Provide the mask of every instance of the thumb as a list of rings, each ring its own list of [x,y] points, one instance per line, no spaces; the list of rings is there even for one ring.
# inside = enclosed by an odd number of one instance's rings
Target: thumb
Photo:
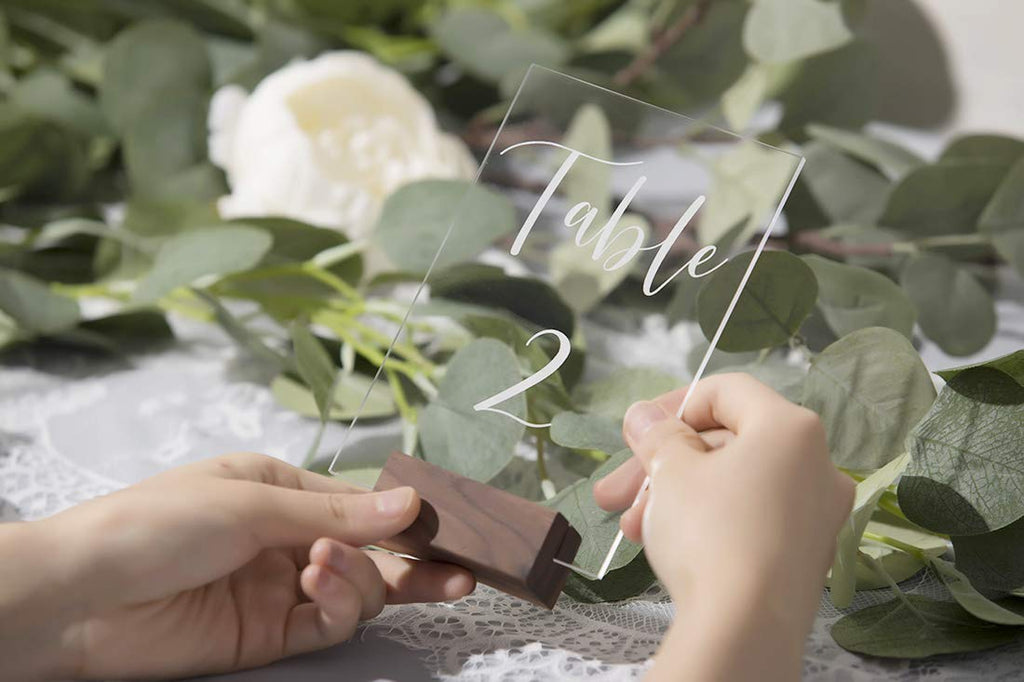
[[[254,535],[262,547],[273,547],[309,545],[321,537],[328,537],[353,546],[371,544],[400,533],[416,519],[420,508],[420,498],[412,487],[401,487],[381,492],[327,493],[298,490],[263,484],[245,483],[257,490],[232,497],[239,523]]]
[[[687,424],[665,410],[659,403],[650,401],[641,401],[633,404],[625,414],[623,425],[623,434],[627,444],[643,465],[649,475],[656,457],[708,451],[708,446],[696,431]]]

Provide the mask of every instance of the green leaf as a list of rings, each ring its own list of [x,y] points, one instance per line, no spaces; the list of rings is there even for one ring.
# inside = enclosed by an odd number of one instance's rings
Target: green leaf
[[[968,612],[978,618],[987,622],[1012,626],[1024,626],[1024,615],[989,599],[976,590],[965,575],[955,568],[953,564],[935,557],[930,563],[933,568],[956,601]],[[1006,601],[1006,606],[1015,606],[1011,601]],[[1021,606],[1017,605],[1017,609],[1022,610]]]
[[[884,208],[890,185],[887,179],[874,170],[824,144],[812,142],[804,148],[806,159],[806,174],[802,175],[812,196],[832,224],[849,222],[853,223],[870,224],[876,221]]]
[[[960,372],[944,387],[928,414],[913,430],[908,441],[913,461],[899,487],[900,506],[909,520],[931,530],[952,535],[972,535],[1002,528],[1024,516],[1024,469],[1019,454],[1024,443],[1024,387],[999,370],[981,367]]]
[[[979,218],[978,228],[981,233],[991,235],[995,250],[1024,277],[1024,155],[1022,159],[1013,165],[998,187]]]
[[[425,272],[437,256],[437,268],[471,260],[499,238],[517,229],[515,210],[508,199],[490,189],[464,181],[454,180],[424,180],[405,185],[394,192],[385,201],[373,237],[374,241],[398,268],[414,272]],[[443,243],[445,248],[437,255]]]
[[[771,63],[790,62],[841,47],[852,39],[852,35],[844,22],[841,3],[815,0],[756,0],[747,15],[743,31],[744,45],[748,53],[760,62]]]
[[[165,106],[171,98],[191,98],[198,92],[209,93],[212,77],[206,46],[200,34],[187,24],[168,20],[138,22],[119,34],[107,47],[99,93],[100,103],[107,118],[116,129],[123,133],[141,117],[155,110],[155,102]]]
[[[62,331],[74,326],[78,322],[79,316],[78,304],[75,300],[52,292],[44,282],[17,271],[0,268],[0,310],[21,328],[31,333],[46,334]]]
[[[790,339],[813,309],[817,295],[817,286],[813,272],[797,257],[782,251],[766,251],[761,254],[751,274],[718,342],[718,348],[730,352],[752,351],[783,344]],[[709,276],[699,293],[697,302],[698,320],[705,337],[710,340],[714,335],[753,257],[753,252],[747,252],[732,259]]]
[[[372,378],[359,374],[340,375],[334,387],[333,399],[327,416],[329,420],[349,421],[357,416],[361,419],[375,419],[394,416],[397,411],[393,398],[385,381],[374,382]],[[284,374],[273,378],[270,387],[272,396],[278,404],[303,416],[315,418],[320,418],[320,411],[313,393],[308,387]]]
[[[638,400],[649,400],[680,387],[683,383],[677,378],[653,367],[617,367],[606,377],[581,384],[573,393],[573,399],[580,410],[602,416],[620,423],[630,405]]]
[[[1024,350],[1021,350],[987,361],[970,365],[939,371],[938,375],[948,382],[961,373],[967,370],[980,367],[985,367],[998,370],[1006,374],[1024,386]]]
[[[707,105],[716,99],[741,77],[749,62],[742,43],[742,27],[748,8],[746,2],[720,1],[707,4],[700,21],[689,27],[680,38],[666,50],[658,62],[663,79],[660,84],[656,79],[650,91],[652,96],[668,99],[657,103],[678,110],[684,109],[693,111]],[[657,71],[650,77],[657,78]]]
[[[576,565],[593,574],[597,573],[619,529],[619,513],[607,512],[599,507],[593,497],[593,484],[633,456],[628,449],[615,454],[593,473],[590,478],[582,480],[563,490],[548,504],[561,512],[582,537],[582,541],[574,561]],[[624,539],[610,563],[609,570],[616,570],[628,565],[641,552],[642,547]]]
[[[271,348],[255,333],[239,320],[214,296],[206,291],[196,289],[192,292],[212,309],[215,320],[235,343],[256,359],[284,371],[297,371],[292,358],[286,357],[281,353]]]
[[[730,127],[736,130],[744,130],[768,97],[771,82],[770,67],[762,64],[751,64],[743,74],[721,97],[722,113]]]
[[[316,338],[302,322],[293,321],[289,329],[294,351],[297,371],[305,383],[311,389],[320,419],[325,422],[331,407],[333,388],[337,372],[331,357]]]
[[[514,455],[515,446],[522,438],[526,427],[506,415],[474,410],[473,406],[519,382],[522,378],[516,356],[507,345],[492,339],[478,339],[461,348],[449,363],[438,389],[440,395],[420,413],[419,421],[421,449],[427,461],[464,476],[486,483],[505,467]],[[526,397],[519,393],[497,407],[520,418],[526,418]]]
[[[557,36],[537,28],[512,29],[501,16],[491,10],[480,8],[458,8],[446,12],[431,26],[431,34],[445,53],[468,72],[488,82],[497,83],[510,76],[519,76],[533,63],[553,68],[565,62],[569,55],[569,47]]]
[[[593,260],[591,248],[577,246],[571,238],[561,242],[551,250],[549,258],[550,275],[554,281],[555,287],[567,304],[577,313],[584,314],[599,303],[630,275],[630,270],[626,266],[609,271],[603,267],[604,259]],[[621,225],[637,226],[647,234],[653,234],[647,219],[637,214],[627,213],[622,216]]]
[[[910,340],[917,314],[913,305],[901,288],[882,274],[863,268],[844,264],[815,255],[806,255],[801,258],[814,272],[819,288],[818,305],[832,330],[840,337],[860,329],[878,326],[894,329]]]
[[[698,235],[702,244],[718,244],[723,246],[728,235],[732,244],[743,244],[760,229],[767,225],[797,167],[799,158],[753,141],[744,141],[733,145],[713,161],[712,182],[698,228]]]
[[[951,537],[956,561],[956,567],[966,575],[974,586],[990,591],[1003,592],[1020,591],[1024,586],[1024,517],[1004,527],[991,532],[972,535]]]
[[[987,162],[963,161],[945,161],[937,164],[922,166],[912,171],[897,184],[890,195],[880,222],[881,226],[903,231],[916,236],[950,235],[973,232],[984,209],[1006,173],[1005,166]]]
[[[1024,156],[1024,140],[1004,136],[988,134],[970,134],[955,138],[940,155],[940,162],[982,162],[1008,166],[1012,165]]]
[[[133,297],[136,302],[148,302],[155,301],[179,287],[188,285],[201,277],[209,275],[223,275],[251,268],[260,262],[272,245],[271,235],[259,229],[243,226],[220,226],[191,230],[172,237],[162,245],[156,256],[153,268],[139,283]]]
[[[871,564],[862,560],[857,562],[856,575],[856,590],[880,589],[890,587],[890,580],[898,583],[917,574],[926,566],[921,557],[873,540],[864,540],[859,551],[878,561],[886,575],[880,575]],[[945,537],[929,533],[899,518],[877,510],[865,529],[865,536],[869,533],[912,545],[920,551],[924,558],[941,556],[949,549]]]
[[[71,130],[86,136],[101,136],[110,134],[109,126],[93,99],[73,87],[69,78],[61,72],[43,67],[33,70],[26,76],[17,81],[10,93],[10,100],[23,110],[44,118],[48,118]]]
[[[622,437],[621,423],[613,419],[597,414],[583,414],[572,412],[562,412],[553,418],[550,429],[550,437],[556,444],[573,449],[596,450],[606,453],[617,453],[626,447]]]
[[[819,124],[812,124],[807,127],[808,134],[812,137],[873,166],[893,180],[899,179],[924,162],[919,156],[904,147],[892,142],[860,132],[856,132]]]
[[[956,266],[951,260],[938,254],[920,253],[911,258],[901,273],[901,285],[918,311],[918,322],[924,334],[951,356],[964,356],[973,354],[984,348],[994,336],[996,329],[996,312],[993,298],[981,283],[965,270]]]
[[[473,264],[465,264],[437,272],[430,280],[431,297],[508,311],[520,319],[534,324],[541,329],[558,329],[571,338],[575,328],[575,317],[572,310],[561,298],[555,289],[541,279],[510,277],[498,268]]]
[[[886,603],[866,608],[845,616],[832,627],[831,634],[835,641],[846,650],[856,653],[887,658],[916,659],[942,654],[959,653],[985,650],[1013,641],[1021,635],[1020,629],[994,626],[972,616],[956,603],[938,601],[916,595],[907,595]]]
[[[832,565],[829,583],[831,601],[838,608],[847,608],[851,603],[856,587],[858,556],[858,549],[864,532],[880,498],[887,489],[900,475],[909,463],[909,455],[904,453],[873,473],[857,484],[851,515],[838,534],[835,557]]]
[[[215,177],[203,163],[206,159],[206,92],[193,93],[183,92],[172,98],[155,100],[150,107],[140,111],[125,127],[123,137],[123,149],[125,166],[134,195],[174,198],[193,195],[202,198],[223,193],[217,182],[209,182]],[[198,174],[201,181],[196,182],[191,173]]]
[[[867,328],[847,335],[830,345],[813,360],[805,381],[802,403],[820,415],[826,429],[831,457],[838,466],[856,470],[876,469],[889,462],[904,450],[904,442],[911,429],[928,410],[935,398],[935,391],[930,375],[910,342],[892,330],[881,328]]]
[[[174,339],[174,334],[163,313],[158,310],[131,310],[85,321],[78,327],[106,338],[114,345],[125,348],[135,344],[146,344]]]
[[[748,374],[773,389],[791,402],[799,403],[803,389],[803,383],[807,372],[803,367],[791,365],[777,357],[760,361],[755,360],[745,364],[716,366],[713,370],[710,362],[706,371],[708,375],[732,372],[740,372]],[[715,353],[716,357],[722,358],[725,353]]]
[[[589,580],[574,572],[569,575],[563,591],[576,601],[584,603],[602,603],[620,601],[640,595],[658,581],[646,558],[644,553],[640,552],[626,565],[618,569],[609,571],[601,581]]]

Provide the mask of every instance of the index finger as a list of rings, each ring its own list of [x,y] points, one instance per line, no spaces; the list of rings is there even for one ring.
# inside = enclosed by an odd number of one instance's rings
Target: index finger
[[[235,453],[212,458],[189,464],[166,472],[160,476],[205,475],[223,479],[249,481],[298,490],[327,493],[361,493],[369,491],[334,478],[293,466],[284,461],[271,456],[253,453]]]
[[[693,386],[693,393],[687,401],[682,420],[698,432],[713,429],[724,428],[738,435],[743,428],[753,423],[763,423],[765,412],[777,405],[788,404],[779,394],[750,375],[742,373],[727,373],[705,377]],[[690,386],[666,393],[655,400],[662,408],[677,414]]]

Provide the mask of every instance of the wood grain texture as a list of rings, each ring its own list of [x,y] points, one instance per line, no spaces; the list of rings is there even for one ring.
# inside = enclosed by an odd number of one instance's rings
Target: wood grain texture
[[[467,568],[483,583],[550,609],[554,606],[568,575],[568,569],[553,562],[553,558],[572,563],[582,539],[560,513],[512,494],[450,472],[413,457],[397,452],[389,457],[374,488],[379,491],[407,485],[417,489],[422,502],[419,518],[401,534],[378,545],[422,559],[450,562]]]

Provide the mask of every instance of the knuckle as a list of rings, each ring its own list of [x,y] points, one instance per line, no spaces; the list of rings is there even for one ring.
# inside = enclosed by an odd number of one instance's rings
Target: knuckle
[[[346,523],[349,517],[348,500],[348,495],[341,493],[333,493],[325,496],[325,501],[326,511],[329,517],[340,523]]]

